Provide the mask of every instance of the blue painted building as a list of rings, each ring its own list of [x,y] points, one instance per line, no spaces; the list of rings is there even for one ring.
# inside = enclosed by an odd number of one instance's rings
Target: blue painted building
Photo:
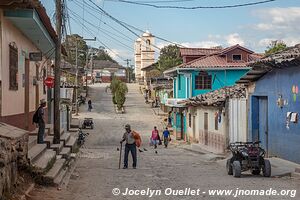
[[[233,86],[237,80],[238,80],[249,71],[248,63],[260,57],[252,51],[239,45],[235,45],[224,49],[219,48],[215,49],[206,49],[202,48],[196,49],[181,49],[181,56],[183,57],[183,61],[188,61],[190,62],[185,62],[181,65],[170,69],[164,72],[165,76],[172,77],[173,79],[173,98],[168,101],[167,105],[173,108],[173,118],[174,130],[178,139],[187,139],[186,134],[186,107],[176,103],[179,101],[215,90],[227,86]],[[198,52],[198,57],[196,56]]]
[[[256,69],[249,72],[243,79],[246,84],[247,80],[251,90],[249,98],[249,121],[248,125],[249,133],[249,140],[260,140],[262,143],[262,147],[265,148],[270,156],[275,156],[295,162],[300,163],[300,157],[298,153],[300,149],[300,124],[299,120],[300,106],[300,95],[298,89],[300,86],[300,45],[290,48],[283,52],[278,53],[265,58],[253,65]],[[260,68],[261,73],[255,76],[253,71],[258,71]],[[259,79],[255,81],[254,79]]]

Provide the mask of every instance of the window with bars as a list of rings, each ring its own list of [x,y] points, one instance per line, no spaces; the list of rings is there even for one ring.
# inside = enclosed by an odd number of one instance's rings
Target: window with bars
[[[191,129],[191,125],[192,117],[190,113],[189,112],[189,126]]]
[[[11,43],[10,45],[9,43],[9,89],[12,90],[18,90],[18,82],[17,78],[18,72],[18,50],[15,43]]]
[[[195,76],[195,89],[212,89],[212,76],[207,74],[202,74]]]

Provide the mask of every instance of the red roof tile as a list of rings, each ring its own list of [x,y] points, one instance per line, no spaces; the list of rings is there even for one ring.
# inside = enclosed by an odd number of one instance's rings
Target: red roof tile
[[[180,55],[183,56],[200,56],[207,55],[215,53],[218,53],[222,51],[222,48],[180,48]]]
[[[176,67],[179,68],[203,68],[201,69],[210,68],[243,68],[247,67],[249,63],[250,62],[254,61],[258,60],[258,59],[262,58],[262,55],[256,53],[237,44],[237,45],[232,46],[224,49],[213,49],[215,52],[194,60],[187,63],[182,64]],[[237,48],[239,48],[249,53],[249,62],[245,61],[233,61],[229,62],[226,60],[226,56],[223,55]],[[202,48],[202,50],[206,50],[204,49]],[[210,51],[205,51],[208,52]]]
[[[179,68],[220,68],[228,68],[233,67],[231,68],[238,67],[247,67],[247,62],[242,61],[228,62],[226,61],[226,57],[218,55],[211,55],[204,57],[179,66]]]

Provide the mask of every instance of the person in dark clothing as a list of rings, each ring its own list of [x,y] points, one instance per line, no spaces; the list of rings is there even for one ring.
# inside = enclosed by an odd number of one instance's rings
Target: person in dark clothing
[[[38,132],[37,143],[40,144],[44,143],[45,126],[44,111],[45,106],[46,108],[46,101],[43,99],[40,100],[40,105],[37,111],[38,113],[37,112],[38,120],[38,128],[39,126]]]
[[[123,135],[122,140],[119,142],[122,143],[125,141],[126,141],[125,147],[124,164],[123,170],[128,168],[128,156],[130,151],[132,156],[133,162],[133,169],[136,169],[137,163],[137,154],[135,140],[133,136],[133,133],[129,124],[125,125],[125,127],[126,132]]]
[[[168,129],[168,128],[167,126],[163,133],[163,139],[165,147],[166,149],[168,146],[168,144],[170,140],[170,133]]]
[[[92,102],[89,98],[88,103],[88,111],[90,111],[91,113],[92,107]]]

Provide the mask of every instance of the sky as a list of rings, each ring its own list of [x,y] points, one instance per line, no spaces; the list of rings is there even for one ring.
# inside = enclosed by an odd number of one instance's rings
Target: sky
[[[154,35],[188,47],[209,47],[220,46],[227,47],[232,45],[239,44],[256,52],[261,53],[265,50],[272,40],[283,40],[287,45],[291,46],[300,43],[300,0],[277,0],[262,4],[244,7],[220,9],[196,9],[192,10],[182,9],[160,9],[151,7],[125,3],[115,0],[65,0],[68,8],[68,13],[70,17],[70,27],[67,28],[67,33],[78,34],[86,38],[92,38],[96,37],[98,41],[87,41],[88,45],[95,47],[103,46],[107,49],[108,53],[122,65],[126,65],[126,59],[131,59],[130,65],[134,65],[134,41],[143,33],[130,27],[127,27],[136,34],[134,34],[118,24],[105,15],[97,11],[99,10],[91,1],[95,3],[113,17],[135,27],[145,31],[148,30]],[[167,5],[191,7],[196,6],[219,6],[240,4],[261,1],[259,0],[127,0],[158,5]],[[41,0],[49,15],[54,24],[54,18],[55,0]],[[161,48],[169,43],[156,38],[155,45]],[[156,48],[156,56],[160,53]]]

